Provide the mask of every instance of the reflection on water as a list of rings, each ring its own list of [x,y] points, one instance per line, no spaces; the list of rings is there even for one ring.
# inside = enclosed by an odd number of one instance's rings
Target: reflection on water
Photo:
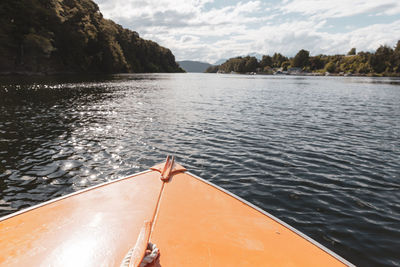
[[[52,198],[145,169],[164,159],[166,154],[174,154],[183,165],[193,172],[237,194],[289,223],[357,265],[396,265],[400,260],[398,255],[400,234],[400,93],[399,80],[385,78],[295,77],[191,74],[143,74],[139,75],[117,75],[110,77],[86,77],[0,78],[0,215],[5,215]]]

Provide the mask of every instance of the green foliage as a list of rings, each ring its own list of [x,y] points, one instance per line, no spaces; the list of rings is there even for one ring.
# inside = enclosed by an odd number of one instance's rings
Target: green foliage
[[[391,72],[393,71],[393,68],[395,64],[394,59],[394,50],[391,48],[387,46],[381,46],[376,50],[375,54],[371,55],[369,62],[371,66],[376,73]]]
[[[316,70],[323,69],[325,65],[325,61],[322,55],[318,55],[320,56],[311,57],[309,58],[309,62],[310,70]]]
[[[288,71],[287,70],[290,66],[290,61],[286,61],[282,62],[281,66],[284,71]]]
[[[226,62],[219,66],[219,70],[226,73],[235,72],[239,73],[256,72],[259,65],[257,59],[254,57],[246,56],[248,57],[240,57],[232,58],[226,61]]]
[[[250,57],[246,58],[245,66],[244,67],[244,71],[247,72],[255,72],[259,65],[258,66],[258,62],[256,58],[254,57]]]
[[[364,74],[371,73],[372,71],[372,69],[368,62],[364,63],[360,63],[357,67],[356,73]]]
[[[336,66],[337,65],[333,62],[328,62],[330,63],[327,63],[325,67],[325,71],[332,73],[335,72]]]
[[[216,66],[211,66],[207,68],[205,72],[208,73],[217,73],[219,71],[219,67],[218,65]]]
[[[0,51],[2,59],[0,63],[0,72],[22,72],[26,71],[47,72],[107,72],[111,73],[120,72],[179,72],[183,71],[177,64],[173,55],[170,50],[160,46],[154,42],[141,39],[137,33],[123,28],[112,21],[104,19],[96,3],[90,0],[19,0],[15,1],[0,1]]]
[[[283,62],[288,61],[288,58],[279,53],[274,53],[273,57],[272,58],[272,67],[279,68],[280,68]]]
[[[263,68],[263,72],[267,74],[273,74],[274,72],[273,68],[269,66],[267,66]]]
[[[227,73],[234,72],[243,73],[261,71],[264,73],[272,74],[280,68],[285,71],[292,67],[302,68],[306,72],[329,72],[334,74],[341,73],[341,74],[348,73],[371,76],[375,75],[380,76],[400,76],[400,39],[394,48],[387,46],[380,46],[375,53],[365,52],[360,52],[356,54],[356,48],[352,48],[346,55],[324,55],[310,56],[309,51],[301,50],[290,60],[279,53],[275,53],[272,57],[268,55],[264,55],[259,63],[255,58],[247,57],[241,57],[231,58],[221,65],[209,68],[206,72],[215,72],[219,71]]]
[[[52,43],[52,39],[48,37],[44,37],[44,36],[33,33],[28,33],[30,34],[25,35],[24,42],[24,47],[26,48],[25,52],[26,51],[32,50],[32,53],[39,55],[42,55],[46,57],[50,57],[51,53],[56,50],[55,49]]]
[[[273,63],[272,57],[268,55],[264,55],[262,58],[261,62],[260,60],[260,67],[264,69],[264,68],[268,66],[268,67],[272,67]]]
[[[356,48],[351,48],[349,52],[348,51],[347,55],[356,55]]]
[[[292,64],[293,67],[303,68],[307,66],[309,66],[310,62],[309,61],[309,52],[303,49],[299,51],[293,59]]]
[[[400,73],[400,40],[399,40],[396,45],[394,51],[394,56],[393,60],[394,64],[393,68],[393,72],[398,73]]]

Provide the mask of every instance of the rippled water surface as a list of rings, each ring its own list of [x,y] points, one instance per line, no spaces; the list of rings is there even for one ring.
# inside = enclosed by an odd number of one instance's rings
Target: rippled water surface
[[[68,193],[146,169],[164,159],[167,154],[174,154],[182,164],[192,172],[233,192],[285,221],[355,264],[362,266],[399,265],[400,257],[400,80],[383,78],[252,76],[204,74],[155,74],[151,75],[119,75],[107,77],[50,77],[40,79],[15,77],[0,78],[0,216],[5,215]]]

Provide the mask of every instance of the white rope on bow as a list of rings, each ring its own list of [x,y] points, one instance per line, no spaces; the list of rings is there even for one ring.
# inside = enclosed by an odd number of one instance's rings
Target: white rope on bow
[[[156,245],[149,242],[147,246],[146,253],[139,266],[140,267],[144,267],[152,263],[156,260],[159,255],[159,250]],[[131,261],[134,248],[133,248],[131,249],[130,249],[124,258],[120,266],[121,267],[127,267],[131,266]]]
[[[147,248],[147,250],[151,251],[149,254],[145,255],[145,256],[142,261],[139,267],[144,267],[151,263],[152,263],[155,261],[159,254],[159,250],[156,245],[149,242]]]

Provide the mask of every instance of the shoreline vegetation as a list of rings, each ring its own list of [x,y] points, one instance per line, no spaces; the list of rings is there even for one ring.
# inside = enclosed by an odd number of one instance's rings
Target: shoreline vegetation
[[[0,75],[11,75],[15,74],[30,75],[100,73],[131,73],[154,72],[185,72],[175,61],[175,57],[170,50],[152,41],[140,38],[138,33],[122,27],[111,20],[105,19],[101,13],[97,4],[90,0],[21,0],[17,1],[0,1]]]
[[[311,56],[309,51],[302,49],[292,58],[287,57],[277,52],[272,56],[264,55],[261,60],[251,56],[230,58],[221,65],[211,66],[206,70],[206,73],[231,73],[244,74],[287,75],[320,76],[358,76],[381,77],[400,77],[400,39],[394,48],[382,44],[374,53],[368,52],[356,52],[356,48],[352,48],[346,55],[323,55]]]

